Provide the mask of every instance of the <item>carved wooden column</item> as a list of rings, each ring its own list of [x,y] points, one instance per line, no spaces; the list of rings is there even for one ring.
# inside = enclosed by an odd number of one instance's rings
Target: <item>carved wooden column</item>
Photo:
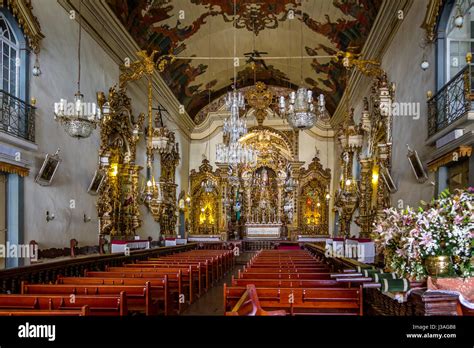
[[[300,207],[299,204],[298,195],[297,191],[295,191],[291,193],[293,202],[293,220],[289,222],[288,231],[289,237],[291,234],[291,230],[297,229],[298,225],[298,215]],[[293,161],[289,162],[290,167],[290,171],[293,178],[299,182],[300,176],[300,172],[305,162],[303,161]]]
[[[355,222],[361,227],[360,236],[363,238],[368,238],[370,237],[373,219],[374,218],[372,210],[372,193],[373,189],[372,184],[372,159],[361,159],[359,160],[361,167],[360,192],[359,211],[359,215]]]
[[[282,180],[278,179],[278,202],[277,219],[278,223],[281,223],[282,219],[283,203],[283,194],[284,184],[284,180]]]
[[[224,200],[228,198],[229,193],[228,174],[228,164],[216,163],[216,165],[218,168],[218,174],[220,177],[220,188],[221,196],[219,200],[220,215],[220,219],[219,228],[220,233],[225,233],[228,237],[229,233],[228,226],[229,222],[227,218],[228,214],[228,207],[224,204]]]
[[[385,216],[384,210],[391,206],[390,201],[390,193],[387,187],[383,181],[382,177],[383,176],[379,175],[378,183],[377,200],[377,216],[381,217]],[[380,166],[386,167],[386,168],[390,169],[391,144],[378,144],[378,150],[379,160]]]

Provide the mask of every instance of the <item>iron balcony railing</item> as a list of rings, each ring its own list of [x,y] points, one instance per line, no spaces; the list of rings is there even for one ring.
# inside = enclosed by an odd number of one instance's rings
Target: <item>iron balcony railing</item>
[[[472,109],[472,85],[474,69],[472,68],[472,64],[468,64],[460,71],[441,89],[433,97],[428,100],[428,136],[430,137],[444,129],[467,113]]]
[[[35,107],[26,103],[20,99],[0,89],[0,131],[32,142],[35,142]]]

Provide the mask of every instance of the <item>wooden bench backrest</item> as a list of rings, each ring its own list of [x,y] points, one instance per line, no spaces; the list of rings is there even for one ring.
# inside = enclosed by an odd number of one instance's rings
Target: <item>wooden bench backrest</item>
[[[167,272],[131,272],[125,271],[127,272],[117,271],[118,272],[112,271],[85,271],[85,277],[92,278],[98,277],[99,278],[153,278],[162,279],[166,275],[168,278],[168,282],[178,278],[182,275],[181,270],[177,271],[173,270]]]
[[[163,276],[155,278],[110,278],[88,277],[59,277],[57,283],[57,284],[78,285],[140,285],[145,286],[148,281],[152,288],[165,288],[168,278],[167,274]]]
[[[145,286],[139,285],[85,285],[47,284],[27,284],[23,281],[22,286],[22,294],[48,294],[100,295],[117,295],[123,292],[125,292],[129,309],[135,308],[140,311],[144,311],[148,315],[154,314],[152,306],[151,290],[150,283],[146,282]]]
[[[127,300],[124,291],[117,296],[90,296],[80,295],[72,297],[69,295],[0,295],[0,310],[8,310],[6,309],[19,310],[79,310],[85,305],[89,306],[90,314],[99,316],[108,315],[124,316],[128,314]]]
[[[148,282],[144,285],[83,285],[49,284],[30,284],[22,283],[22,294],[52,294],[97,295],[102,295],[119,294],[124,291],[129,298],[130,296],[137,297],[145,296],[150,286]]]
[[[326,271],[329,272],[329,269],[317,268],[289,268],[267,267],[262,268],[258,267],[253,267],[253,266],[249,268],[247,267],[245,268],[245,272],[264,273],[322,273]]]
[[[300,280],[307,279],[331,279],[330,274],[328,273],[268,273],[240,272],[239,270],[239,278],[244,279],[302,279]]]
[[[280,287],[303,288],[308,288],[312,287],[317,288],[327,287],[331,288],[340,287],[348,287],[348,284],[344,283],[337,282],[336,280],[328,279],[317,279],[313,280],[311,279],[307,280],[287,279],[232,279],[232,286],[246,286],[250,284],[254,284],[257,288],[262,287]]]
[[[191,266],[184,266],[182,267],[166,267],[154,268],[132,267],[111,267],[107,268],[106,272],[112,272],[133,273],[149,273],[164,274],[175,273],[181,271],[182,276],[188,276],[192,271]],[[90,273],[85,273],[88,274]]]
[[[62,316],[89,316],[90,314],[89,308],[87,305],[77,310],[0,310],[0,316],[23,316],[21,317],[28,316],[51,316],[55,317]]]
[[[305,313],[316,314],[320,313],[329,314],[333,313],[338,314],[349,314],[362,315],[363,311],[362,296],[362,290],[359,288],[319,288],[321,289],[314,288],[310,289],[306,288],[261,288],[257,287],[257,292],[262,309],[286,309],[290,314]],[[246,290],[246,287],[241,286],[237,287],[230,287],[224,286],[224,298],[226,310],[234,306]]]
[[[230,312],[225,313],[226,316],[284,316],[287,314],[285,310],[269,311],[265,310],[261,307],[256,288],[252,285],[248,285],[246,290],[234,307]]]

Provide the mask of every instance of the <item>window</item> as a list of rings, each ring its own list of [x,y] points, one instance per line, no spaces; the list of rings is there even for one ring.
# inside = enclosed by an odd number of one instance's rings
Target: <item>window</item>
[[[446,72],[447,82],[453,78],[466,64],[466,54],[470,52],[474,52],[474,8],[470,1],[460,1],[452,7],[447,25],[446,32],[447,41]],[[459,28],[453,23],[459,13],[463,14],[464,18],[463,26]]]
[[[0,13],[0,63],[1,67],[0,72],[1,89],[11,95],[18,96],[19,92],[19,81],[20,51],[19,42],[7,20],[4,15]]]

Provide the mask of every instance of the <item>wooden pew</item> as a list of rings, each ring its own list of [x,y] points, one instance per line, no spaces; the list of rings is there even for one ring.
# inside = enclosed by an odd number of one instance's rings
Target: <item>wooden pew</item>
[[[312,288],[310,287],[319,288],[327,287],[331,288],[346,287],[350,286],[346,283],[338,282],[337,280],[327,279],[306,279],[302,280],[294,279],[238,279],[232,278],[231,285],[234,286],[246,286],[252,284],[258,288],[263,287],[276,288],[280,287],[295,288]]]
[[[148,272],[144,273],[124,272],[117,272],[91,271],[86,270],[84,274],[86,278],[97,278],[128,279],[146,279],[150,280],[163,278],[166,275],[168,279],[168,290],[170,297],[178,302],[178,314],[184,309],[185,303],[179,302],[179,296],[183,294],[189,293],[189,280],[185,281],[183,279],[181,270],[178,270],[175,274],[174,270],[170,270],[170,273],[166,272],[160,273],[154,273]]]
[[[167,263],[163,261],[157,262],[138,263],[128,264],[124,264],[123,267],[130,268],[138,269],[139,268],[148,270],[159,269],[176,268],[187,269],[191,269],[191,272],[197,272],[197,276],[196,274],[193,275],[197,292],[195,293],[199,298],[203,291],[202,283],[205,285],[205,290],[207,291],[209,287],[209,267],[207,263],[195,262],[179,262]]]
[[[0,316],[20,316],[24,317],[35,316],[50,316],[54,317],[63,316],[89,316],[90,314],[87,304],[78,310],[0,310]]]
[[[148,281],[145,286],[123,285],[72,285],[50,284],[27,284],[26,282],[22,282],[21,289],[21,294],[63,295],[118,295],[122,292],[125,292],[129,311],[134,311],[143,312],[147,315],[154,315],[158,313],[158,308],[152,305],[150,285]]]
[[[260,265],[255,266],[247,266],[243,269],[247,272],[265,273],[270,272],[279,272],[286,273],[290,272],[307,273],[311,273],[330,272],[329,267],[282,267],[278,265],[274,265],[273,267],[268,266],[260,267]]]
[[[218,280],[231,269],[232,269],[234,265],[235,259],[233,252],[229,250],[193,250],[183,253],[163,256],[158,258],[149,258],[150,261],[164,260],[168,261],[175,260],[199,261],[204,262],[206,259],[217,266],[212,268],[216,270],[216,272],[213,272],[214,276],[214,280]]]
[[[257,292],[261,308],[265,310],[279,310],[284,309],[289,315],[363,315],[362,288],[260,288],[256,287]],[[224,303],[226,312],[233,308],[247,289],[241,286],[237,287],[224,285]]]
[[[238,278],[241,279],[302,279],[300,280],[307,279],[331,279],[330,274],[328,273],[299,273],[295,272],[289,273],[269,273],[247,272],[241,272],[239,269],[238,274]]]
[[[89,306],[89,315],[94,316],[124,316],[128,314],[127,299],[124,291],[117,296],[102,296],[80,295],[72,297],[68,295],[0,295],[0,311],[12,310],[17,311],[29,310],[52,311],[65,311],[80,310],[85,306]]]
[[[108,267],[105,273],[111,272],[125,274],[131,274],[142,277],[149,277],[154,274],[157,275],[162,275],[176,272],[181,270],[181,277],[183,288],[183,290],[188,290],[189,294],[189,299],[187,299],[190,303],[194,303],[194,291],[199,290],[200,284],[200,278],[197,272],[196,267],[194,270],[191,265],[189,267],[167,268],[169,267],[157,268],[144,268],[122,267]],[[86,274],[88,275],[91,273],[87,272]]]
[[[210,280],[213,283],[217,282],[230,268],[229,261],[223,257],[215,256],[210,257],[208,256],[197,256],[181,255],[177,254],[180,256],[167,256],[159,258],[151,258],[147,261],[152,262],[160,262],[164,264],[173,263],[177,262],[185,264],[186,263],[194,263],[198,262],[203,263],[208,262],[208,269]]]
[[[221,268],[223,272],[222,266],[220,263],[220,259],[216,257],[208,258],[210,257],[190,257],[182,256],[184,257],[162,258],[149,258],[148,261],[142,261],[138,264],[148,263],[157,264],[193,264],[207,264],[206,272],[208,272],[208,276],[212,279],[211,282],[217,281],[220,277]]]
[[[170,315],[171,307],[169,303],[170,299],[170,293],[168,287],[168,276],[164,275],[163,277],[157,278],[109,278],[87,277],[67,277],[59,276],[57,280],[56,284],[71,285],[123,285],[146,286],[147,281],[150,285],[150,289],[153,305],[157,305],[163,309],[163,315]],[[176,309],[178,312],[178,307]]]

